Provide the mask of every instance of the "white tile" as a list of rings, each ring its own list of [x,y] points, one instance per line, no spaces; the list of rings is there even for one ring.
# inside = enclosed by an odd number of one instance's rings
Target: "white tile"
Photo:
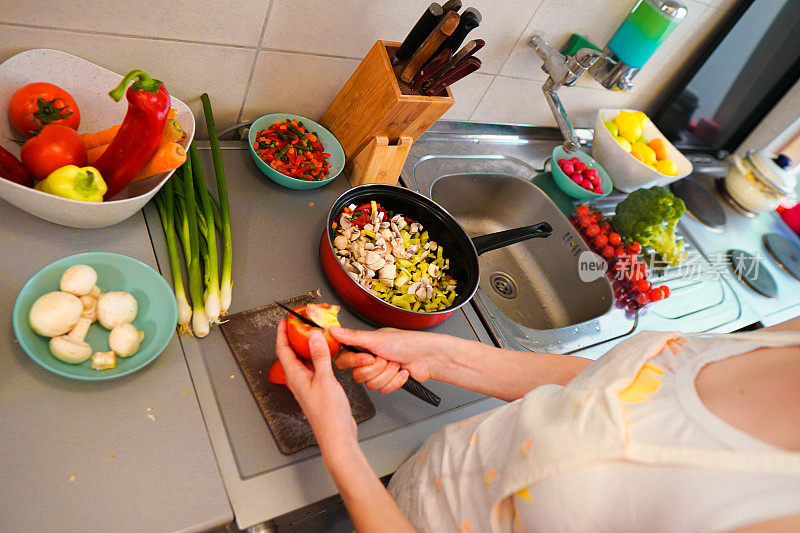
[[[541,82],[534,80],[528,80],[498,76],[489,88],[470,119],[474,121],[525,124],[541,126],[556,126],[553,116],[541,90]],[[626,93],[608,90],[601,88],[595,89],[576,86],[561,88],[558,93],[573,127],[593,127],[596,113],[599,108],[630,108],[641,109],[644,103],[643,96],[637,93]]]
[[[343,59],[305,54],[261,51],[258,56],[253,76],[244,106],[243,120],[251,120],[268,113],[277,112],[288,112],[298,114],[316,121],[320,118],[360,62],[355,59]]]
[[[478,73],[473,73],[453,84],[451,88],[455,102],[453,106],[442,116],[442,119],[449,120],[468,120],[476,108],[481,99],[490,85],[494,77],[490,75]]]
[[[235,122],[240,109],[255,50],[144,39],[85,34],[67,31],[34,29],[0,25],[0,61],[25,50],[35,48],[53,48],[75,55],[115,72],[122,74],[138,68],[163,81],[170,93],[187,103],[196,117],[198,137],[207,137],[200,100],[201,92],[208,92],[211,98],[217,124],[220,129]]]
[[[607,0],[600,2],[593,0],[572,0],[568,3],[561,0],[544,0],[516,43],[510,55],[500,70],[500,75],[539,80],[544,80],[547,76],[541,69],[542,61],[527,44],[533,34],[538,33],[555,49],[560,50],[567,42],[571,34],[577,33],[602,49],[630,11],[632,4],[630,0]],[[591,87],[594,82],[587,72],[576,85]]]
[[[362,58],[376,40],[402,41],[421,15],[427,5],[423,2],[408,0],[397,0],[393,2],[370,2],[354,0],[340,0],[333,2],[322,0],[274,0],[261,47],[274,50],[297,51],[353,58]],[[482,38],[487,42],[485,48],[476,54],[484,63],[480,71],[491,74],[496,73],[541,0],[511,0],[500,3],[493,0],[475,0],[466,4],[479,10],[482,15],[482,24],[468,35],[467,39]]]
[[[7,22],[56,28],[104,32],[116,34],[253,46],[257,45],[266,15],[268,2],[263,0],[173,0],[167,3],[162,0],[70,0],[68,10],[55,6],[56,2],[45,0],[27,0],[21,1],[3,0],[0,12],[0,22]]]

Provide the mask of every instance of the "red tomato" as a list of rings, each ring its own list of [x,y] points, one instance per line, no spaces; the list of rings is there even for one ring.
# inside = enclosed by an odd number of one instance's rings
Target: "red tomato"
[[[285,372],[280,361],[281,360],[275,360],[270,367],[268,373],[268,380],[273,383],[278,384],[286,385],[287,384]]]
[[[620,244],[621,244],[621,237],[618,233],[614,232],[611,232],[608,237],[609,241],[609,244],[616,246]]]
[[[340,325],[337,317],[340,307],[327,304],[309,304],[293,309],[298,313],[309,318],[324,329],[323,333],[331,355],[335,355],[340,349],[340,343],[332,337],[328,331],[330,327]],[[298,356],[310,360],[311,356],[308,341],[309,336],[313,328],[290,314],[287,318],[287,331],[289,343]]]
[[[576,213],[580,216],[585,216],[589,215],[589,210],[587,206],[585,205],[581,205],[576,208]],[[564,160],[562,159],[562,161],[566,161]]]
[[[665,299],[666,298],[669,297],[671,293],[671,291],[669,287],[665,285],[659,287],[663,294]]]
[[[659,288],[654,288],[649,291],[648,295],[651,302],[658,301],[665,298],[665,294],[661,287],[657,287]]]
[[[35,177],[40,180],[45,178],[52,172],[66,165],[87,166],[87,151],[79,135],[75,130],[61,124],[51,124],[42,128],[40,133],[26,142],[21,149],[21,160],[26,169]]]
[[[592,225],[587,226],[585,232],[585,233],[588,237],[592,238],[596,237],[599,233],[600,231],[598,225],[594,224],[590,224]]]
[[[80,123],[80,112],[76,103],[72,96],[58,86],[44,82],[36,82],[24,86],[16,91],[9,101],[9,113],[11,121],[16,130],[27,137],[35,136],[46,124],[62,124],[77,131]]]

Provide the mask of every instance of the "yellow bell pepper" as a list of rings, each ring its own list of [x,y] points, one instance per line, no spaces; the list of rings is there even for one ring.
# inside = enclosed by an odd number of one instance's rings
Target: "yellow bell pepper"
[[[99,171],[93,167],[78,167],[74,165],[66,165],[52,172],[43,180],[35,185],[35,189],[43,192],[70,199],[91,202],[101,202],[107,190],[107,186]]]

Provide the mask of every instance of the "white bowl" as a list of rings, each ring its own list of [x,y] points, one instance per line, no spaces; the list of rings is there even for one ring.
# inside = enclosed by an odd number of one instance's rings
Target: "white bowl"
[[[652,123],[648,124],[643,131],[643,136],[648,142],[657,137],[664,141],[667,153],[668,159],[674,162],[677,168],[677,176],[666,176],[640,161],[625,151],[615,139],[603,122],[613,120],[622,109],[600,109],[596,116],[594,134],[592,144],[592,155],[609,173],[616,188],[624,192],[631,192],[640,188],[645,188],[658,185],[663,186],[688,176],[693,170],[692,163],[670,143]],[[624,111],[636,111],[630,109]]]
[[[71,54],[51,49],[32,49],[17,54],[0,64],[0,144],[19,158],[20,147],[9,139],[25,140],[12,128],[7,111],[10,98],[17,89],[31,82],[46,81],[63,88],[75,98],[81,113],[80,133],[100,130],[122,122],[127,110],[127,101],[124,97],[120,102],[114,102],[107,93],[122,81],[122,76]],[[61,225],[79,228],[96,228],[109,226],[125,220],[140,210],[159,190],[174,171],[132,183],[111,200],[97,203],[73,200],[51,195],[0,178],[0,198],[35,216]],[[181,144],[186,148],[193,139],[195,128],[194,117],[186,104],[172,96],[172,107],[178,111],[176,118],[188,135]],[[158,73],[150,72],[157,79]]]

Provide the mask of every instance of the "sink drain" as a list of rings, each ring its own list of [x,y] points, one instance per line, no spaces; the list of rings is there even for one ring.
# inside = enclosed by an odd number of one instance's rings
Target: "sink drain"
[[[489,281],[492,289],[501,296],[508,299],[516,298],[518,294],[518,288],[516,282],[506,273],[500,271],[490,274]]]

